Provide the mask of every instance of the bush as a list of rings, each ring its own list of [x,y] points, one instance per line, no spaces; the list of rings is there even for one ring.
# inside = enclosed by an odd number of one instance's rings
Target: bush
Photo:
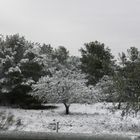
[[[2,111],[1,113],[0,111],[0,131],[2,131],[9,130],[11,126],[12,127],[13,127],[15,131],[18,127],[22,126],[22,124],[21,119],[17,118],[15,118],[15,117],[12,113],[8,113],[8,115],[6,112]]]
[[[9,112],[7,116],[5,112],[0,112],[0,130],[7,130],[9,127],[10,126],[14,123],[14,115],[13,115],[10,113]]]

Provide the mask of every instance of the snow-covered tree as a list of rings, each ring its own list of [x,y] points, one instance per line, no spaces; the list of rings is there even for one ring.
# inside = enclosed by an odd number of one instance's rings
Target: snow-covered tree
[[[65,106],[66,110],[66,114],[69,114],[69,108],[71,103],[85,102],[89,102],[89,98],[91,102],[91,100],[94,100],[93,89],[93,87],[92,86],[88,87],[86,85],[85,75],[82,74],[78,72],[66,69],[64,70],[56,71],[56,72],[52,77],[48,77],[50,76],[40,78],[39,82],[38,83],[33,85],[34,92],[31,92],[30,94],[35,97],[45,102],[58,103],[63,103]]]
[[[115,76],[109,76],[105,75],[96,85],[95,88],[97,93],[97,97],[100,102],[105,101],[109,102],[113,102],[115,106],[115,103],[118,103],[118,109],[120,109],[121,105],[121,104],[124,100],[125,97],[124,92],[125,84],[123,80],[119,78],[119,76],[116,72],[116,74],[113,75]]]
[[[26,41],[24,37],[20,37],[17,33],[16,35],[6,36],[6,38],[1,38],[0,41],[0,66],[1,64],[0,73],[0,91],[1,93],[16,94],[17,92],[18,96],[21,92],[22,94],[22,98],[23,100],[24,96],[28,90],[24,91],[21,89],[24,89],[24,86],[28,86],[30,87],[32,83],[36,82],[40,77],[41,75],[42,66],[40,63],[39,57],[37,53],[35,44],[30,42]],[[10,96],[13,98],[16,96]],[[32,89],[30,88],[25,88],[28,89]]]

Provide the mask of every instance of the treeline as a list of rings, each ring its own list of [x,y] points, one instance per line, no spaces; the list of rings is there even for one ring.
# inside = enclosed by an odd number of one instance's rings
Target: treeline
[[[0,99],[1,105],[7,105],[18,106],[24,108],[29,108],[35,105],[40,105],[43,103],[55,103],[60,102],[64,104],[66,108],[66,114],[70,113],[69,112],[69,107],[71,103],[92,103],[96,101],[106,101],[111,102],[118,103],[118,109],[123,108],[124,112],[128,112],[133,111],[138,112],[139,108],[140,90],[140,52],[136,47],[132,47],[127,50],[127,55],[123,52],[118,55],[119,60],[115,60],[114,56],[112,55],[111,50],[104,45],[104,44],[97,41],[84,44],[84,47],[80,49],[81,57],[74,56],[70,56],[68,50],[63,46],[59,46],[56,50],[49,44],[44,44],[34,43],[26,40],[25,38],[15,34],[16,35],[5,36],[7,37],[2,36],[0,39]]]

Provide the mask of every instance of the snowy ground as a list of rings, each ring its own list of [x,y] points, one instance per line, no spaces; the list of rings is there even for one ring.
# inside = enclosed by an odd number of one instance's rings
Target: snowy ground
[[[65,109],[63,105],[61,104],[57,104],[58,108],[57,109],[45,110],[31,110],[15,109],[3,107],[0,107],[0,112],[2,112],[8,116],[8,114],[12,114],[14,115],[13,122],[8,128],[7,130],[15,130],[28,131],[49,132],[56,132],[54,123],[59,121],[59,132],[63,132],[82,133],[92,133],[96,134],[99,133],[103,133],[128,134],[132,135],[131,134],[135,135],[139,134],[140,130],[140,114],[137,115],[137,117],[129,116],[122,118],[121,115],[121,111],[116,111],[115,113],[111,112],[109,108],[111,108],[111,104],[97,103],[92,105],[78,104],[73,104],[70,106],[70,110],[71,114],[69,115],[65,115],[64,113]]]

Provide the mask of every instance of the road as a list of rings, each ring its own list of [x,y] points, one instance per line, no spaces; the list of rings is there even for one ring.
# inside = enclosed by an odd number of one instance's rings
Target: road
[[[0,140],[140,140],[140,136],[127,136],[111,135],[99,135],[87,134],[67,133],[42,133],[38,132],[40,133],[30,132],[22,132],[10,131],[2,132],[1,130],[0,135]]]

